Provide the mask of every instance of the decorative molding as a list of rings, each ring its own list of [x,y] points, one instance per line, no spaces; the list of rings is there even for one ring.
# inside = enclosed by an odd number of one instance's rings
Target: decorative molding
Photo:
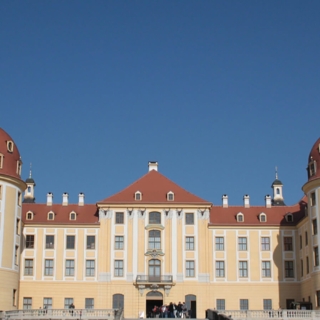
[[[159,256],[164,256],[164,253],[160,250],[155,249],[151,250],[148,250],[145,254],[145,256],[151,256],[153,259]]]
[[[209,219],[209,210],[207,209],[198,209],[197,211],[197,215],[199,220],[205,220]]]
[[[144,219],[145,217],[145,213],[146,209],[145,208],[141,208],[137,210],[139,219]]]
[[[140,296],[143,296],[144,291],[146,287],[145,285],[138,285],[138,288]]]
[[[99,220],[102,219],[111,219],[113,214],[113,210],[108,209],[106,210],[105,210],[101,208],[99,210]]]
[[[184,214],[183,209],[179,209],[181,208],[177,209],[176,210],[177,219],[180,219],[181,220],[183,216],[183,212]]]
[[[172,286],[169,285],[165,285],[164,287],[164,291],[167,297],[168,295],[169,297],[170,291]]]
[[[173,213],[171,209],[164,209],[163,211],[165,219],[172,219],[172,217]]]
[[[133,208],[127,208],[127,217],[128,219],[132,219],[134,217],[135,211]]]

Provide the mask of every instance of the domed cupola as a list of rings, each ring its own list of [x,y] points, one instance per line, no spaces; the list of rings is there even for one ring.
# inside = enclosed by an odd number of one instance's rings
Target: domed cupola
[[[16,145],[13,140],[6,131],[0,128],[0,175],[5,175],[13,177],[20,179],[21,173],[22,163],[21,159],[20,154]]]
[[[309,155],[308,160],[308,165],[307,169],[308,175],[308,181],[320,178],[320,137],[315,143],[312,148]]]
[[[273,196],[272,205],[275,206],[285,206],[283,195],[283,189],[282,191],[283,185],[283,183],[278,179],[278,175],[277,168],[276,166],[276,175],[275,179],[272,184],[271,187],[273,190]]]
[[[27,189],[25,191],[23,203],[35,203],[34,189],[36,185],[34,179],[32,178],[32,174],[31,165],[30,163],[30,171],[29,176],[26,180]]]

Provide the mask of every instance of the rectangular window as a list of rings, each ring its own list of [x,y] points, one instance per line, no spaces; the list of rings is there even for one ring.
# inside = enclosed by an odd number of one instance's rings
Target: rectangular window
[[[318,291],[320,290],[316,291],[316,297],[317,307],[320,307],[320,291]]]
[[[124,224],[124,213],[122,212],[116,212],[116,222],[114,223],[119,224]]]
[[[124,236],[115,236],[115,249],[120,250],[122,250],[124,247]]]
[[[316,204],[316,196],[315,192],[312,192],[310,195],[310,202],[311,206],[315,206]]]
[[[303,277],[303,270],[304,272],[303,267],[304,267],[303,264],[303,259],[301,259],[301,277]]]
[[[240,310],[248,310],[249,308],[249,304],[248,299],[240,299]]]
[[[308,234],[306,230],[305,235],[305,244],[307,247],[308,243]]]
[[[48,309],[52,309],[52,298],[47,298],[47,297],[43,299],[43,309],[47,309],[48,311]]]
[[[23,308],[24,310],[28,310],[32,309],[32,298],[30,297],[24,297],[23,300]]]
[[[53,249],[54,247],[54,235],[46,235],[46,249]]]
[[[15,246],[15,265],[18,265],[19,263],[19,246]]]
[[[300,249],[302,249],[302,235],[299,236],[299,241]]]
[[[94,298],[85,298],[85,309],[94,309]]]
[[[292,237],[284,237],[284,251],[293,251],[293,246]]]
[[[66,240],[66,249],[75,249],[75,236],[73,235],[67,235]]]
[[[185,224],[188,225],[193,225],[194,223],[194,214],[192,213],[186,213],[185,218]]]
[[[18,192],[17,199],[17,203],[20,207],[22,203],[22,196],[21,192]]]
[[[123,260],[115,260],[114,271],[115,277],[123,277],[124,272],[123,267]]]
[[[17,290],[15,289],[13,289],[13,293],[12,298],[13,299],[12,302],[13,306],[16,306]]]
[[[309,259],[310,258],[306,257],[306,273],[309,274]]]
[[[194,250],[194,237],[186,237],[186,250]]]
[[[239,261],[239,277],[245,278],[248,277],[248,265],[247,261]]]
[[[26,248],[31,249],[35,248],[34,247],[34,235],[26,235]]]
[[[266,310],[272,310],[272,299],[263,299],[263,309]]]
[[[239,237],[238,240],[238,250],[241,251],[246,251],[247,249],[247,238],[245,237]]]
[[[95,249],[95,236],[87,236],[87,249]]]
[[[45,259],[45,266],[44,275],[47,276],[53,276],[53,259]]]
[[[294,268],[293,261],[285,261],[285,278],[294,278]]]
[[[269,261],[262,261],[262,277],[271,277],[271,262]]]
[[[69,309],[70,305],[73,304],[73,298],[65,298],[64,301],[64,309]]]
[[[312,221],[312,225],[313,235],[317,235],[317,228],[318,230],[317,225],[317,219],[313,219]]]
[[[24,274],[24,275],[31,276],[33,275],[33,259],[25,259]]]
[[[74,260],[72,259],[68,260],[66,260],[65,271],[65,275],[68,276],[74,276],[75,267],[74,262]]]
[[[86,260],[86,276],[95,276],[95,260]]]
[[[190,260],[186,261],[186,277],[194,277],[195,275],[195,265],[194,261]]]
[[[223,261],[216,261],[216,277],[225,277],[225,262]]]
[[[270,251],[270,238],[268,237],[262,237],[261,240],[261,250],[264,251]]]
[[[225,310],[225,299],[216,299],[216,309],[219,310]]]
[[[224,237],[216,237],[215,240],[215,247],[216,251],[224,251]]]
[[[318,246],[316,247],[314,247],[314,264],[315,266],[319,266],[319,253]]]
[[[16,222],[16,234],[19,235],[20,235],[20,219],[17,219]]]

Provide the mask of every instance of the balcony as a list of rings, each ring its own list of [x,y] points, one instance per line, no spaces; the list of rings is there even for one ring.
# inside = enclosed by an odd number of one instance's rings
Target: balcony
[[[161,284],[172,284],[173,282],[173,276],[171,275],[154,276],[148,275],[138,275],[136,279],[136,283],[139,284],[143,283],[146,284],[154,283]]]

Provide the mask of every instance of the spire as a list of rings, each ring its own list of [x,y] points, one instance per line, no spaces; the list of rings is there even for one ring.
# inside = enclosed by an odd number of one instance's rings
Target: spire
[[[34,191],[34,187],[36,186],[34,179],[32,177],[32,163],[30,163],[30,167],[29,176],[26,180],[27,188],[25,191],[23,203],[35,203]]]
[[[275,177],[277,181],[278,178],[278,174],[277,165],[275,168]]]
[[[29,179],[33,178],[32,177],[32,163],[30,163],[30,166]]]

